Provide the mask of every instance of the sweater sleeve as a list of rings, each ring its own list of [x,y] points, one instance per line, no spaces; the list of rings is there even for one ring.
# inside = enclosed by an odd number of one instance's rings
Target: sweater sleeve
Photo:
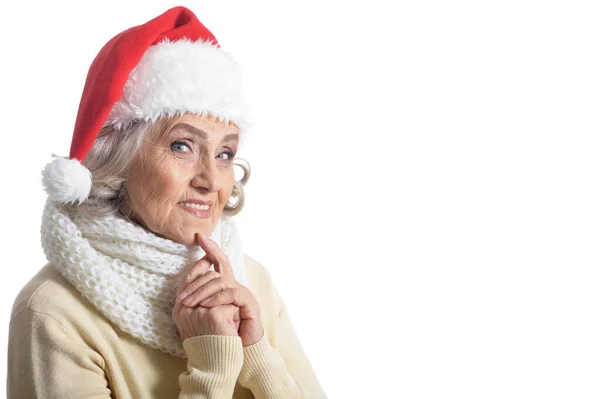
[[[182,342],[188,358],[187,370],[178,376],[181,389],[179,399],[232,399],[234,388],[243,363],[243,351],[241,338],[237,336],[206,335],[188,338]]]
[[[327,399],[326,395],[319,383],[310,363],[302,348],[292,323],[289,313],[285,304],[274,287],[275,297],[279,304],[279,309],[275,326],[274,337],[269,339],[266,328],[262,338],[254,344],[244,348],[244,361],[239,380],[241,385],[251,390],[256,399],[277,399],[281,398],[308,399]],[[274,347],[268,342],[273,341]]]
[[[52,316],[25,308],[11,320],[9,332],[8,355],[7,394],[8,399],[19,399],[52,398],[111,399],[111,393],[103,367],[104,361],[101,355],[85,344],[74,339],[71,332]]]

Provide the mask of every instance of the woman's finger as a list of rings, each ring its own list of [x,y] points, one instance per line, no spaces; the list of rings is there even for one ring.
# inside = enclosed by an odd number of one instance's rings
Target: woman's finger
[[[202,285],[184,299],[182,301],[183,304],[188,307],[194,307],[198,305],[201,301],[215,294],[228,288],[232,287],[231,281],[220,276],[216,278],[214,278]],[[202,280],[204,276],[200,278]]]
[[[240,307],[244,306],[248,303],[244,299],[241,292],[238,287],[229,287],[207,298],[200,302],[200,306],[209,308],[226,304],[232,304]]]
[[[203,235],[202,234],[199,241],[202,248],[213,262],[215,266],[215,270],[222,274],[224,276],[231,279],[235,280],[234,274],[228,258],[221,250],[215,242],[209,238]]]
[[[199,303],[201,307],[209,308],[229,303],[238,307],[240,316],[242,320],[251,319],[260,319],[260,306],[255,298],[247,288],[242,285],[228,288],[209,297]]]
[[[199,277],[207,273],[209,269],[213,262],[205,255],[194,263],[185,274],[181,279],[178,284],[175,291],[176,295],[179,295],[183,290],[188,285]]]
[[[193,281],[183,288],[176,298],[176,302],[182,302],[185,304],[186,299],[200,289],[206,284],[210,281],[214,279],[221,279],[222,281],[222,276],[217,272],[213,270],[210,270],[205,273]]]

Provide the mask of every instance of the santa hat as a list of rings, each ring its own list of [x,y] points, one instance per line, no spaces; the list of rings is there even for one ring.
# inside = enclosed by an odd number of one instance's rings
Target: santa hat
[[[81,163],[88,153],[102,127],[110,123],[118,128],[130,125],[134,121],[155,121],[162,116],[172,116],[188,112],[203,115],[210,115],[220,120],[234,122],[239,128],[242,139],[249,125],[247,108],[242,93],[240,70],[234,60],[221,49],[215,37],[197,18],[190,10],[184,7],[174,7],[161,15],[143,24],[121,32],[106,44],[93,61],[89,70],[80,103],[72,139],[69,158],[57,157],[46,166],[42,174],[43,185],[50,198],[58,202],[68,203],[83,202],[89,195],[92,183],[91,174]]]

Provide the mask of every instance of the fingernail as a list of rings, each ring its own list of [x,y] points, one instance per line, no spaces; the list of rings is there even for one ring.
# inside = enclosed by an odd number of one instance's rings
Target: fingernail
[[[200,305],[204,306],[210,303],[211,303],[212,299],[211,301],[211,298],[207,298],[209,299],[206,299],[201,302],[200,301]]]
[[[192,298],[191,297],[187,297],[189,298],[186,298],[183,302],[184,305],[188,305],[192,302]]]
[[[202,235],[202,237],[205,243],[210,247],[212,247],[212,243],[209,238],[204,235]]]

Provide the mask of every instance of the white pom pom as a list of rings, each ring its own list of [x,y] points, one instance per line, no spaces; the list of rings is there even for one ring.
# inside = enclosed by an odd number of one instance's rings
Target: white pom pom
[[[42,172],[42,183],[46,192],[51,199],[57,202],[64,203],[72,203],[76,201],[80,203],[86,200],[91,190],[92,182],[91,172],[76,159],[70,159],[62,157],[56,157],[52,162],[48,163]]]

